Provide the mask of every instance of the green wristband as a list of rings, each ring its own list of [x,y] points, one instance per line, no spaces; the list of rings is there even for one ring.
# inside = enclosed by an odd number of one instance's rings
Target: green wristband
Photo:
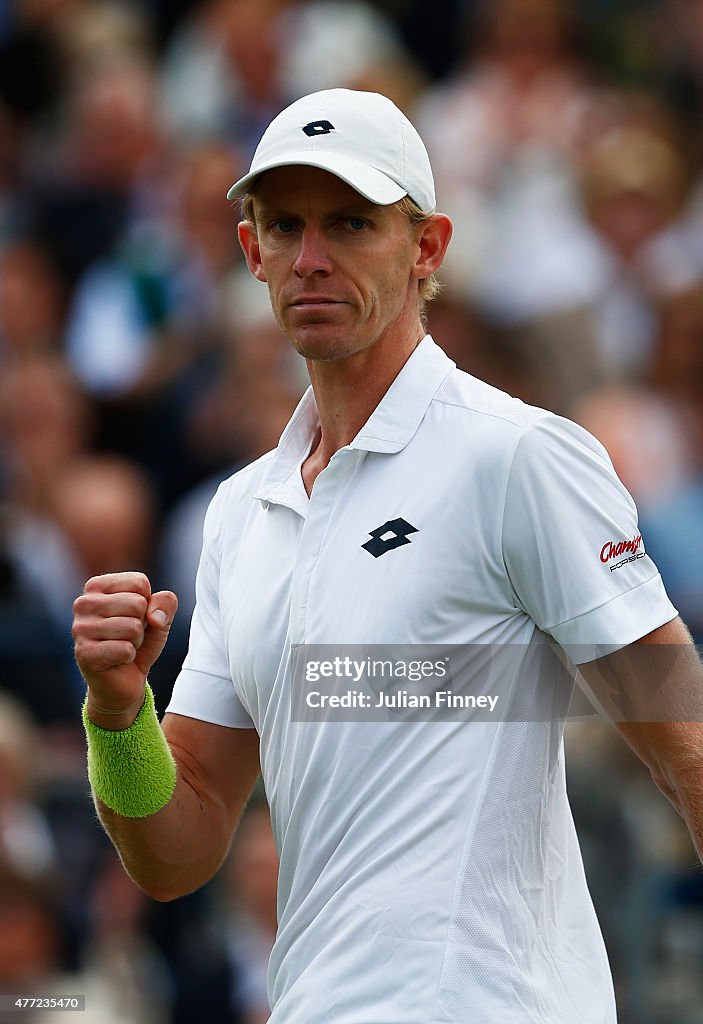
[[[151,688],[147,682],[144,703],[133,724],[124,730],[110,731],[97,726],[89,719],[87,696],[83,706],[83,719],[88,745],[88,777],[94,794],[108,807],[121,816],[132,818],[143,818],[154,814],[169,802],[176,786],[176,764],[157,717]]]

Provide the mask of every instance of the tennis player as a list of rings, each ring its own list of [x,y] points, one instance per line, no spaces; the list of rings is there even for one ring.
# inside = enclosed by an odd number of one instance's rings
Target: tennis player
[[[450,220],[436,211],[432,172],[423,143],[403,113],[381,95],[335,89],[299,99],[270,123],[247,174],[228,193],[244,200],[239,236],[251,274],[267,285],[278,324],[308,365],[311,382],[276,449],[223,483],[207,514],[189,651],[161,726],[146,677],[163,648],[178,603],[173,592],[153,592],[145,574],[130,572],[92,578],[75,604],[74,650],[88,687],[84,715],[89,747],[89,774],[99,815],[132,878],[157,901],[177,898],[210,880],[224,858],[239,817],[261,767],[280,855],[279,926],[268,977],[273,1023],[282,1024],[614,1024],[616,1017],[609,967],[586,883],[565,789],[562,732],[571,689],[541,655],[554,648],[568,655],[687,823],[698,853],[703,853],[703,728],[671,721],[703,687],[699,659],[638,533],[636,510],[599,442],[573,423],[521,402],[458,370],[423,328],[423,313],[452,234]],[[441,715],[411,715],[409,679],[429,665],[423,696],[454,693],[444,660],[413,659],[413,653],[447,647],[459,652],[487,700],[458,715],[444,696]],[[374,673],[369,651],[391,651],[394,680],[373,681],[385,720],[374,722],[361,678]],[[345,696],[358,702],[351,714],[317,714]],[[305,673],[292,670],[302,650]]]

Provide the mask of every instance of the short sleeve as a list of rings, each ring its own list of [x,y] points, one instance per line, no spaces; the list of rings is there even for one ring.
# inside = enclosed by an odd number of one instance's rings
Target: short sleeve
[[[208,509],[205,520],[202,552],[196,579],[196,603],[191,623],[189,648],[180,673],[176,680],[167,711],[224,726],[238,728],[254,728],[251,717],[237,696],[229,669],[224,633],[221,621],[219,600],[223,510],[226,498],[227,483],[220,486]]]
[[[620,649],[674,618],[678,614],[667,596],[657,568],[646,553],[634,501],[617,476],[605,449],[593,436],[573,422],[547,413],[526,429],[515,450],[507,484],[502,533],[503,556],[516,601],[542,631],[551,635],[577,664]]]

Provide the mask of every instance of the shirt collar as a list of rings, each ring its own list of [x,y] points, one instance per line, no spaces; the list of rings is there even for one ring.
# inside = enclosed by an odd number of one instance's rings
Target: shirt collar
[[[368,420],[348,446],[354,449],[393,455],[405,448],[416,432],[438,388],[455,365],[428,333],[415,349]],[[300,466],[309,453],[319,426],[319,418],[313,391],[310,386],[301,399],[283,433],[255,497],[260,500],[285,504],[298,510],[301,495],[304,491],[300,474]]]
[[[439,386],[456,365],[433,340],[428,333],[415,349],[366,423],[351,443],[350,447],[363,450],[391,454],[402,450],[414,436]]]

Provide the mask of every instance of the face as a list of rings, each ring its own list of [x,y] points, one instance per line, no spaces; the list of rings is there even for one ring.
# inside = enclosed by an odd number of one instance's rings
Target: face
[[[273,311],[281,328],[300,354],[309,359],[328,361],[348,358],[402,329],[415,318],[419,326],[417,287],[424,268],[422,235],[397,208],[374,205],[337,177],[319,169],[295,166],[268,171],[259,182],[254,199],[256,230],[246,224],[240,225],[240,238],[250,270],[258,279],[268,283]]]

